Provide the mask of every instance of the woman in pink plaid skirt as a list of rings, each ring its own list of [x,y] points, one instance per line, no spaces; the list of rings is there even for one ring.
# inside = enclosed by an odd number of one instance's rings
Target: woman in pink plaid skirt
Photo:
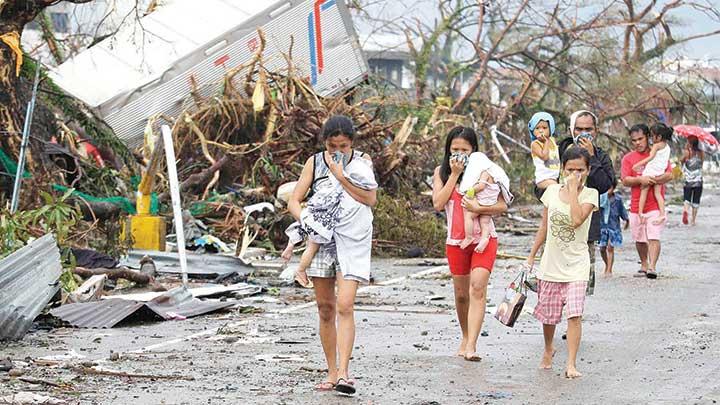
[[[540,366],[543,369],[551,369],[555,352],[553,341],[556,325],[561,322],[563,307],[568,321],[567,339],[568,345],[568,355],[565,375],[568,379],[582,377],[576,366],[576,358],[581,338],[581,321],[584,309],[585,293],[589,277],[590,261],[587,244],[592,212],[598,209],[598,191],[584,186],[590,167],[590,157],[587,150],[573,145],[562,156],[562,173],[564,184],[549,185],[541,199],[545,207],[540,227],[527,262],[531,268],[534,264],[535,256],[541,247],[545,245],[538,272],[538,302],[535,308],[534,316],[542,322],[545,347]]]

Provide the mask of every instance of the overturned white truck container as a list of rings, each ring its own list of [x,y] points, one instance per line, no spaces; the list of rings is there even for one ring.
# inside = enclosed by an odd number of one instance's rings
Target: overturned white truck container
[[[141,145],[148,117],[161,113],[174,118],[192,103],[189,96],[192,88],[197,88],[204,97],[218,92],[226,72],[251,60],[259,45],[258,28],[264,30],[266,45],[263,55],[265,68],[274,72],[288,68],[284,56],[292,49],[294,67],[305,76],[319,95],[329,96],[351,87],[365,79],[368,69],[356,36],[349,12],[343,0],[295,0],[275,1],[219,0],[175,0],[135,22],[121,27],[117,33],[84,51],[55,69],[50,75],[61,88],[91,106],[129,147]]]

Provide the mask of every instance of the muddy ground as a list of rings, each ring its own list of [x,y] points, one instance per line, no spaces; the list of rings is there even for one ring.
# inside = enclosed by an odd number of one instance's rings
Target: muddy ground
[[[707,189],[697,227],[681,226],[679,205],[672,206],[659,267],[660,277],[655,281],[631,277],[640,268],[627,230],[624,247],[618,252],[614,278],[599,278],[595,296],[588,298],[578,367],[585,377],[571,381],[561,377],[566,356],[565,342],[556,337],[558,351],[553,371],[537,370],[542,348],[541,325],[525,312],[514,328],[507,328],[488,315],[478,350],[484,360],[474,364],[453,356],[459,343],[459,328],[455,319],[451,282],[444,267],[398,266],[395,260],[374,260],[374,273],[380,285],[364,288],[359,295],[356,317],[358,329],[351,374],[358,382],[359,394],[351,399],[313,391],[313,385],[322,380],[324,363],[317,332],[317,316],[309,292],[293,288],[281,288],[279,296],[248,299],[246,303],[264,309],[264,313],[222,313],[185,320],[134,325],[105,330],[63,328],[31,333],[21,342],[1,347],[0,356],[24,362],[24,375],[51,382],[60,386],[27,383],[0,371],[0,397],[20,391],[31,391],[81,404],[408,404],[513,403],[656,404],[715,403],[720,400],[720,262],[720,190]],[[165,378],[135,378],[87,375],[75,368],[40,366],[30,360],[52,355],[69,355],[63,364],[97,363],[99,368]],[[499,260],[491,278],[490,305],[499,302],[519,260]],[[526,255],[532,237],[501,234],[501,251]],[[536,298],[531,292],[526,309],[533,307]],[[119,353],[119,360],[110,360],[113,352]]]

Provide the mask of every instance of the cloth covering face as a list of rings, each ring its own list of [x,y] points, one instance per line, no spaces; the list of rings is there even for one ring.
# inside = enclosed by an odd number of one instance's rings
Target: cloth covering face
[[[370,207],[355,200],[343,187],[339,181],[330,173],[326,181],[319,182],[314,185],[314,193],[301,213],[300,221],[289,226],[286,232],[291,242],[296,244],[306,238],[322,245],[335,245],[335,258],[344,277],[364,282],[369,281],[373,215]],[[378,188],[371,161],[361,157],[354,157],[343,169],[343,176],[354,185],[364,190],[374,190]]]
[[[591,219],[590,215],[578,228],[573,226],[572,221],[570,204],[561,200],[560,191],[563,186],[556,184],[548,187],[541,200],[548,212],[546,241],[538,273],[538,279],[546,281],[559,282],[588,281],[590,274],[591,259],[588,249],[588,235]],[[593,205],[593,211],[597,211],[599,198],[597,190],[586,187],[583,187],[578,196],[579,205],[588,204]]]

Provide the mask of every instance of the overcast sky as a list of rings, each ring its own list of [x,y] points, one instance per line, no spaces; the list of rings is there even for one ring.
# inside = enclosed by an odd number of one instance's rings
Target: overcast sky
[[[432,21],[437,15],[437,0],[417,0],[404,2],[384,1],[377,1],[370,10],[372,15],[381,15],[385,18],[395,20],[399,18],[410,16],[417,16],[426,21]],[[701,12],[685,6],[682,10],[673,10],[670,14],[671,18],[679,20],[683,25],[674,27],[673,34],[676,39],[685,36],[708,32],[720,29],[720,23]],[[697,40],[672,48],[672,53],[694,59],[704,59],[709,60],[720,66],[720,35],[717,35]],[[366,38],[371,30],[368,26],[360,23],[358,27],[361,38]],[[698,0],[714,4],[720,10],[720,0]],[[658,11],[666,1],[661,0],[656,8]],[[648,1],[644,0],[636,2],[641,6],[645,5]],[[504,0],[495,0],[502,4]]]

